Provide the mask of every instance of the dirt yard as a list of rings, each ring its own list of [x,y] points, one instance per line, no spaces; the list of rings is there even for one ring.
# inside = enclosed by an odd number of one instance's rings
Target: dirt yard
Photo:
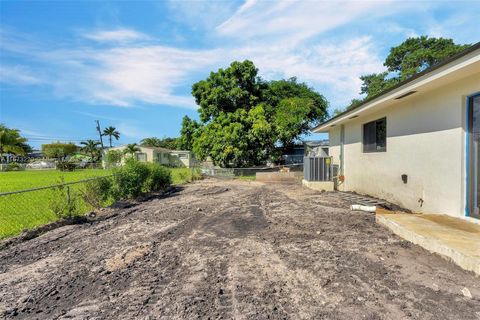
[[[294,185],[265,185],[257,182],[206,180],[189,185],[168,198],[151,200],[128,209],[118,209],[111,218],[89,224],[66,226],[49,232],[38,238],[0,250],[0,317],[11,319],[277,319],[480,319],[480,279],[433,254],[402,240],[374,222],[374,216],[368,213],[348,211],[348,204],[333,193],[320,193]],[[472,298],[465,297],[461,290],[469,288]]]

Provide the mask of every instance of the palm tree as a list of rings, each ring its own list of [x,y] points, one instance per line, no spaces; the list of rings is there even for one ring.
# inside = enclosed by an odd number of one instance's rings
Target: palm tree
[[[140,143],[142,146],[149,147],[161,147],[162,142],[161,139],[154,137],[148,137],[150,138],[145,138],[140,141]]]
[[[124,154],[129,154],[133,156],[135,153],[141,151],[141,150],[136,143],[131,143],[133,144],[127,144],[126,148],[123,150]]]
[[[112,126],[108,126],[110,127],[105,128],[102,135],[104,136],[108,136],[109,138],[109,143],[111,148],[112,146],[112,137],[113,137],[117,140],[119,139],[120,135],[120,134],[117,130],[116,132],[116,128]]]
[[[92,160],[93,163],[99,154],[99,148],[100,142],[92,140],[88,139],[90,140],[83,141],[79,144],[83,145],[83,147],[81,147],[81,151],[85,154],[91,156]]]
[[[10,153],[18,155],[24,155],[29,147],[26,143],[27,139],[20,136],[19,130],[15,129],[11,129],[0,123],[0,155],[4,153]]]

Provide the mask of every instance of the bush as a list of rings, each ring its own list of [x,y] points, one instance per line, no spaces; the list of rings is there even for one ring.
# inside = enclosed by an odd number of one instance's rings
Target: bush
[[[80,208],[79,199],[76,193],[72,190],[70,186],[60,185],[52,189],[52,197],[49,206],[53,213],[59,218],[71,218],[79,214],[79,206]],[[64,183],[64,179],[62,177],[59,183]]]
[[[5,169],[5,171],[21,171],[25,170],[25,167],[24,167],[19,164],[15,162],[10,162],[12,163],[8,163]]]
[[[120,163],[122,159],[123,155],[123,152],[119,150],[111,150],[107,152],[105,158],[106,166],[109,168],[113,167],[117,167]]]
[[[164,190],[171,184],[171,176],[169,170],[155,163],[150,163],[148,164],[140,162],[132,158],[128,158],[124,166],[115,170],[113,176],[113,181],[112,194],[115,199],[130,199],[138,197],[143,193]]]
[[[112,187],[112,182],[111,178],[106,177],[104,178],[100,178],[86,182],[84,188],[80,192],[83,200],[91,206],[96,209],[106,206],[109,201],[111,197]]]
[[[132,158],[128,158],[124,166],[120,168],[115,170],[113,176],[113,184],[112,193],[116,199],[129,199],[138,197],[143,191],[143,186],[149,175],[149,169],[147,165],[143,163],[139,162]]]
[[[189,182],[189,172],[183,171],[182,171],[178,173],[178,177],[180,181],[185,182]]]
[[[57,169],[61,171],[73,171],[75,170],[77,166],[74,162],[64,161],[59,161],[57,164]]]
[[[147,192],[166,190],[165,189],[172,184],[172,179],[170,170],[156,163],[152,163],[148,164],[149,175],[144,185],[144,191]]]

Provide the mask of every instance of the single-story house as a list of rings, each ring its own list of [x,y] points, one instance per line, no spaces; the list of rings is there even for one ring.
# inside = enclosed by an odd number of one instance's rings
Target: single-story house
[[[173,164],[176,166],[180,166],[191,167],[195,165],[195,159],[192,152],[191,151],[183,150],[171,150],[170,153],[171,161],[173,161],[177,164]]]
[[[134,156],[138,160],[142,162],[156,162],[162,165],[168,166],[179,167],[190,167],[194,165],[194,157],[192,151],[180,150],[173,150],[157,147],[140,146],[136,146],[141,150],[136,152]],[[122,152],[126,149],[127,145],[123,145],[125,146],[114,147],[106,149],[105,152],[113,150],[122,151]]]
[[[329,133],[329,153],[337,170],[335,182],[337,190],[352,191],[384,199],[416,212],[445,214],[474,221],[480,217],[480,42],[466,50],[422,72],[351,109],[336,116],[317,126],[313,131]]]

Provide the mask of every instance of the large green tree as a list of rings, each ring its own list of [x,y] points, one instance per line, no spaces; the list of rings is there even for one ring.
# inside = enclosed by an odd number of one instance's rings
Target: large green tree
[[[299,83],[296,78],[291,78],[287,80],[272,81],[268,83],[267,98],[268,104],[273,108],[272,118],[274,127],[276,132],[276,136],[282,146],[287,147],[294,143],[299,136],[309,134],[311,127],[315,126],[327,118],[328,101],[321,95],[304,83]]]
[[[32,149],[26,142],[28,140],[20,135],[20,130],[16,129],[12,129],[7,127],[3,124],[0,123],[0,154],[9,153],[19,155],[23,155],[32,150]]]
[[[265,109],[263,105],[259,105],[247,111],[240,108],[233,112],[222,112],[212,121],[205,125],[198,136],[194,139],[193,149],[198,158],[203,159],[210,156],[214,163],[226,167],[241,167],[259,164],[268,159],[273,147],[274,134],[270,124],[267,121]]]
[[[42,153],[49,158],[62,158],[66,156],[71,155],[77,152],[78,148],[74,143],[70,143],[55,142],[47,144],[42,144],[41,149],[42,149]]]
[[[214,119],[223,112],[234,112],[239,108],[248,110],[249,109],[262,101],[262,94],[267,87],[266,83],[258,76],[258,70],[251,61],[247,60],[242,62],[234,61],[227,69],[220,69],[216,72],[211,72],[209,77],[196,83],[192,87],[192,93],[199,108],[200,120],[204,123]]]
[[[452,56],[469,47],[469,44],[463,45],[457,44],[451,39],[429,37],[427,36],[420,36],[406,39],[403,43],[391,49],[383,65],[387,68],[388,71],[361,76],[363,83],[361,89],[361,93],[367,95],[367,98],[374,96],[402,81]]]
[[[180,133],[180,137],[177,140],[177,148],[180,150],[193,150],[193,145],[194,139],[200,135],[202,127],[200,123],[194,120],[187,116],[184,116],[182,120],[182,125]]]
[[[227,167],[231,166],[240,167],[260,164],[273,157],[278,146],[286,147],[298,140],[301,135],[309,133],[309,128],[326,118],[328,104],[324,97],[305,84],[298,82],[295,78],[268,82],[258,76],[258,70],[251,61],[246,60],[242,62],[234,62],[227,68],[210,73],[209,77],[193,85],[192,92],[199,107],[200,124],[187,117],[183,120],[180,140],[186,148],[192,147],[198,158],[203,159],[209,156],[215,164]]]

